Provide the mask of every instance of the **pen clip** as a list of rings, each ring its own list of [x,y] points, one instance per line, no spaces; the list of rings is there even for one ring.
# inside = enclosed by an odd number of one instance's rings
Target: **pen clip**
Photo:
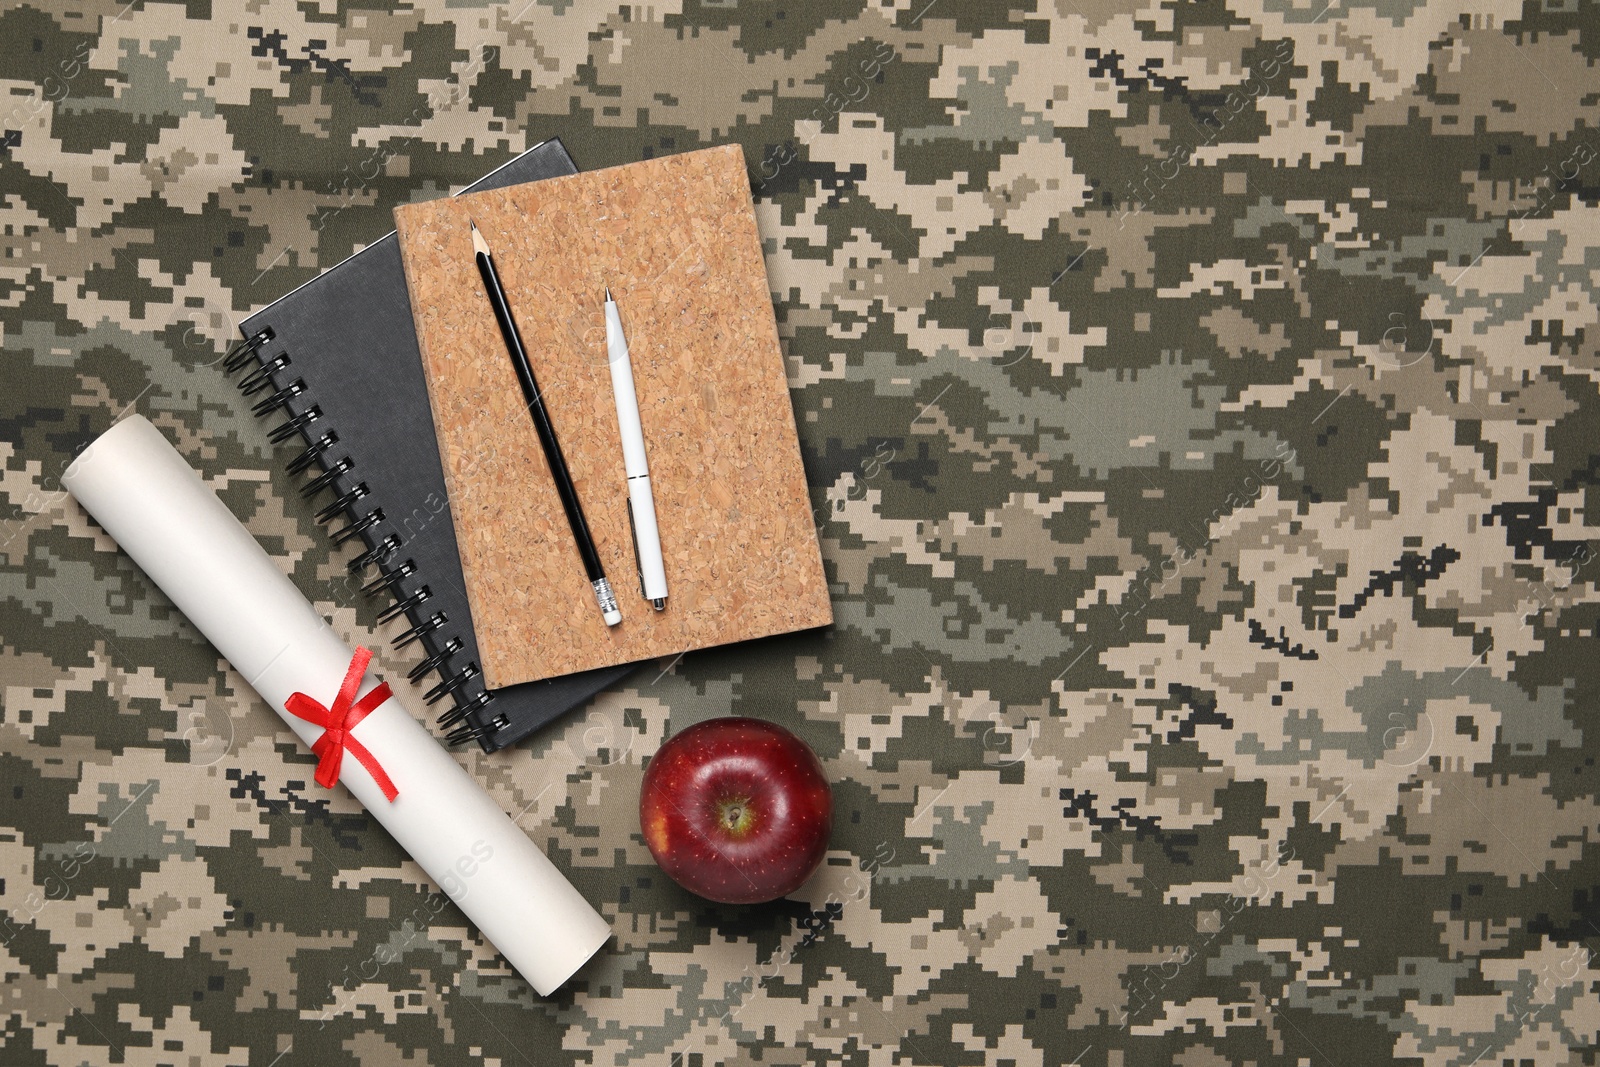
[[[638,574],[641,597],[649,599],[646,592],[642,566],[642,558],[637,537],[637,532],[630,495],[627,501],[627,510],[630,528],[630,535],[633,545],[636,563],[636,570]]]

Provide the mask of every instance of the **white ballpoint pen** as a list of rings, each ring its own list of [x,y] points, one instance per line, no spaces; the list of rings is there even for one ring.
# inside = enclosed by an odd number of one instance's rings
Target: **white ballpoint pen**
[[[640,580],[640,593],[658,612],[665,609],[668,594],[663,558],[632,366],[617,307],[607,286],[605,293],[605,314],[608,360],[622,446],[628,493],[628,507]]]

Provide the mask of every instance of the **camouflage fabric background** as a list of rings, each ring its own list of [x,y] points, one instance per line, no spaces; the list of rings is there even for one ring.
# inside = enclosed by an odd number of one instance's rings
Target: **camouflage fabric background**
[[[1600,514],[1600,92],[1600,7],[1590,3],[1022,1],[448,2],[7,0],[0,10],[0,328],[3,332],[0,800],[0,1064],[1091,1064],[1594,1063],[1600,1036],[1600,809],[1596,799]],[[831,630],[662,662],[515,751],[457,756],[615,924],[616,939],[557,997],[538,999],[345,793],[315,787],[310,754],[59,488],[72,444],[135,409],[162,427],[350,642],[368,644],[417,716],[427,714],[374,603],[357,597],[283,460],[217,364],[240,318],[386,232],[394,204],[443,194],[551,135],[588,169],[734,140],[747,151],[838,621]],[[712,907],[663,880],[636,830],[642,767],[668,732],[728,712],[774,718],[813,744],[837,785],[831,862],[800,895],[765,908]]]

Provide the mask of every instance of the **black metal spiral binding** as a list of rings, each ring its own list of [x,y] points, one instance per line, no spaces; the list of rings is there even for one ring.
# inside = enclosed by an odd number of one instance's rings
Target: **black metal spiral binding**
[[[329,430],[319,440],[312,442],[300,453],[286,464],[286,469],[290,475],[296,476],[309,469],[324,452],[339,441],[337,433]]]
[[[355,503],[370,493],[366,482],[359,482],[316,513],[315,520],[320,524],[324,524],[341,513],[353,507]]]
[[[456,674],[441,681],[425,693],[424,698],[426,703],[431,706],[444,697],[452,693],[472,679],[479,675],[480,671],[476,663],[468,663]]]
[[[432,597],[431,589],[427,585],[423,585],[410,595],[397,601],[381,612],[378,617],[379,624],[385,623],[404,614],[408,613]]]
[[[436,723],[441,728],[449,728],[458,723],[462,723],[470,712],[479,708],[486,707],[492,700],[492,692],[485,690],[480,696],[463,704],[459,704],[438,716]]]
[[[286,407],[289,401],[303,394],[306,388],[303,379],[296,379],[288,385],[274,392],[264,400],[259,402],[252,408],[252,412],[259,418],[281,407]]]
[[[240,381],[238,388],[245,397],[252,396],[273,384],[272,375],[287,366],[292,362],[288,354],[284,353],[264,363]]]
[[[413,667],[408,674],[408,679],[414,683],[430,671],[441,667],[446,660],[456,652],[460,651],[464,644],[459,637],[451,637],[441,647],[439,651],[425,659]]]
[[[385,591],[395,594],[397,585],[400,581],[415,572],[416,566],[413,560],[408,559],[397,567],[390,570],[385,571],[380,568],[380,576],[362,588],[362,593],[369,597]]]
[[[421,606],[433,596],[428,586],[420,583],[414,559],[390,568],[383,565],[403,547],[403,538],[393,531],[377,536],[386,519],[380,507],[361,514],[357,505],[370,494],[367,483],[347,480],[355,465],[351,456],[337,454],[338,432],[315,425],[324,417],[320,406],[309,402],[311,389],[303,378],[283,380],[294,359],[287,350],[268,357],[264,348],[276,338],[270,326],[233,344],[223,359],[224,372],[232,375],[254,364],[237,385],[246,398],[272,390],[251,408],[258,419],[281,411],[287,419],[269,432],[269,441],[278,445],[299,437],[307,443],[286,465],[289,474],[297,477],[315,468],[321,468],[300,490],[307,499],[331,488],[336,498],[315,513],[316,522],[327,523],[341,515],[348,515],[348,524],[328,535],[337,547],[365,534],[369,545],[348,564],[352,576],[376,565],[380,574],[362,588],[367,596],[386,592],[395,600],[377,615],[380,625],[406,615],[414,624],[392,641],[399,650],[448,625],[448,614],[439,610],[419,620]],[[455,746],[485,739],[508,725],[505,715],[496,715],[486,721],[481,713],[493,701],[494,692],[484,689],[469,696],[468,683],[482,676],[476,661],[452,669],[451,658],[466,648],[462,637],[450,636],[407,674],[414,684],[435,670],[441,679],[423,695],[429,706],[451,696],[456,703],[437,720],[448,744]]]
[[[507,717],[503,715],[496,715],[482,726],[475,726],[468,720],[445,735],[446,743],[454,747],[483,739],[490,736],[509,725]],[[490,690],[486,690],[477,697],[463,705],[458,705],[462,720],[466,720],[466,716],[487,706],[493,701],[494,693]]]
[[[338,460],[331,466],[325,469],[323,473],[304,486],[301,491],[303,497],[308,498],[314,496],[323,489],[335,483],[338,478],[353,468],[353,461],[348,456]]]
[[[314,405],[309,408],[295,415],[269,433],[269,441],[276,444],[286,441],[298,434],[312,423],[321,418],[322,413],[320,407]]]
[[[376,509],[363,517],[353,521],[346,526],[331,533],[330,538],[336,547],[341,546],[359,535],[364,531],[383,521],[384,515],[382,509]]]
[[[403,541],[398,534],[389,534],[350,562],[348,571],[353,575],[362,573],[368,566],[380,563],[402,547]]]
[[[432,632],[447,624],[448,620],[448,613],[436,612],[426,620],[418,623],[398,636],[392,643],[395,649],[399,650],[419,639],[424,635]]]
[[[275,337],[274,333],[269,326],[252,336],[247,337],[235,343],[224,357],[223,367],[226,374],[234,373],[249,363],[250,359],[257,358],[260,347]]]

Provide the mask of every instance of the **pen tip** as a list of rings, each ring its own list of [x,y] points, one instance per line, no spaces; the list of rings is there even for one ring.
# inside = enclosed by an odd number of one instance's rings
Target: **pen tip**
[[[605,300],[610,303],[613,299],[609,289],[608,284],[605,288]]]

